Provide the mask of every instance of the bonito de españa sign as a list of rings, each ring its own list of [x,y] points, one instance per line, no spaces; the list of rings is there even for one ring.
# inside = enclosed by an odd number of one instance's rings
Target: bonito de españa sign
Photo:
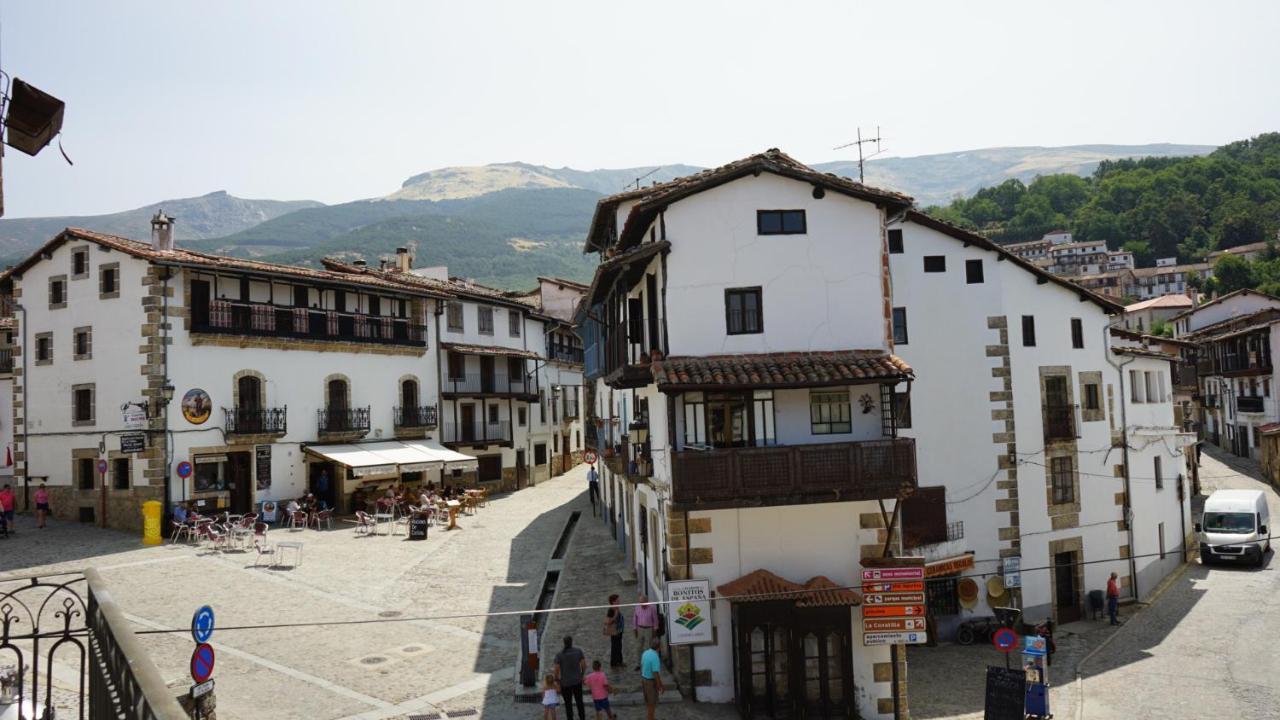
[[[666,613],[668,620],[668,642],[672,645],[680,645],[710,643],[714,640],[709,580],[688,580],[686,581],[669,581],[666,590]]]

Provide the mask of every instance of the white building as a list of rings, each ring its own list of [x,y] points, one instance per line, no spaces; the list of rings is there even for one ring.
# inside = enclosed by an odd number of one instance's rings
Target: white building
[[[1150,361],[1151,404],[1144,401],[1141,417],[1125,418],[1126,379],[1114,354],[1108,325],[1122,307],[1011,255],[984,238],[912,211],[890,233],[900,233],[899,252],[890,255],[897,336],[895,351],[917,371],[909,423],[900,433],[918,439],[920,490],[903,505],[903,533],[911,553],[923,554],[928,562],[930,608],[941,636],[946,638],[963,619],[991,614],[992,606],[1020,606],[1027,621],[1076,619],[1087,611],[1088,592],[1104,589],[1109,572],[1119,572],[1126,593],[1147,594],[1173,561],[1152,569],[1134,559],[1163,528],[1167,548],[1181,549],[1179,511],[1185,497],[1177,487],[1185,438],[1174,426],[1168,364]],[[1020,559],[1021,592],[1006,591],[999,580],[968,585],[974,572],[989,578],[1002,572],[1005,558]],[[1160,461],[1167,480],[1156,496],[1125,491],[1145,477],[1167,447],[1173,452]],[[1153,439],[1129,442],[1129,477],[1124,474],[1125,433]],[[1132,538],[1124,519],[1129,505],[1134,508]]]
[[[1174,316],[1179,315],[1193,307],[1193,300],[1185,294],[1168,294],[1145,300],[1125,306],[1121,324],[1125,329],[1143,333],[1151,331],[1159,324],[1169,323]]]
[[[547,391],[548,408],[550,415],[552,442],[551,473],[556,476],[580,463],[585,446],[583,418],[583,352],[581,340],[573,329],[574,314],[587,289],[585,285],[564,279],[539,277],[538,287],[522,296],[534,309],[534,315],[542,320],[546,362],[539,364],[540,383]]]
[[[151,244],[75,229],[64,231],[8,274],[17,305],[14,351],[24,370],[14,387],[17,473],[31,483],[48,482],[56,515],[120,527],[139,527],[141,501],[199,501],[208,506],[246,513],[262,501],[297,497],[312,489],[341,510],[348,509],[354,491],[400,481],[440,481],[443,474],[474,470],[474,460],[443,450],[435,440],[438,334],[427,326],[444,294],[369,277],[209,255],[173,247],[171,221],[158,215]]]
[[[724,598],[714,604],[715,641],[693,649],[697,700],[740,703],[746,713],[784,713],[799,705],[874,719],[893,715],[894,678],[906,672],[886,646],[864,646],[858,593],[860,571],[899,546],[884,530],[901,490],[915,485],[915,445],[896,435],[896,419],[913,371],[893,355],[884,223],[909,206],[910,199],[811,170],[774,149],[697,175],[602,199],[597,208],[586,247],[603,255],[584,305],[589,377],[598,377],[592,411],[606,463],[603,482],[618,541],[633,561],[641,590],[662,598],[668,580],[702,578]],[[690,654],[683,647],[675,653],[677,678],[689,678]]]

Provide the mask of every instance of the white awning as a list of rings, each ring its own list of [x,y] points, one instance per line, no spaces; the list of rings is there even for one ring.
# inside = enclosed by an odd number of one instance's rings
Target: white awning
[[[306,451],[345,466],[350,469],[352,476],[361,477],[396,474],[398,470],[398,466],[380,455],[369,451],[361,446],[346,444],[335,444],[333,445],[315,445],[307,446]]]
[[[311,445],[306,448],[307,452],[320,456],[348,467],[354,477],[362,477],[417,472],[438,468],[472,470],[477,469],[478,463],[474,457],[460,453],[432,444],[417,442],[384,441],[375,443],[359,444]]]
[[[430,454],[439,461],[443,462],[446,469],[461,469],[465,471],[473,471],[478,469],[478,462],[475,457],[454,451],[435,444],[431,442],[419,441],[410,441],[402,444]]]
[[[422,472],[429,469],[438,469],[444,466],[444,461],[433,454],[405,443],[395,441],[362,444],[361,448],[374,453],[398,465],[400,473],[409,473]]]

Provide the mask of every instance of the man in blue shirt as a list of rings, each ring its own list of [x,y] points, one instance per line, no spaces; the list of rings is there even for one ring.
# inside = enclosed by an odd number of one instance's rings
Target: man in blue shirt
[[[661,664],[658,650],[661,641],[655,638],[651,641],[648,649],[644,651],[641,660],[642,689],[646,707],[647,720],[654,720],[659,696],[665,689],[661,677],[660,668]]]
[[[593,512],[593,517],[597,517],[597,506],[599,498],[599,490],[598,473],[595,468],[594,463],[588,468],[587,476],[589,487],[589,496]]]

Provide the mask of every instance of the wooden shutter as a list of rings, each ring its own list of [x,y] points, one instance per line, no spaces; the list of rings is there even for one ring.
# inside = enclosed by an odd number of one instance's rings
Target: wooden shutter
[[[945,501],[945,487],[919,487],[910,497],[903,501],[902,516],[902,528],[904,544],[908,548],[945,541],[947,537],[947,517]]]

